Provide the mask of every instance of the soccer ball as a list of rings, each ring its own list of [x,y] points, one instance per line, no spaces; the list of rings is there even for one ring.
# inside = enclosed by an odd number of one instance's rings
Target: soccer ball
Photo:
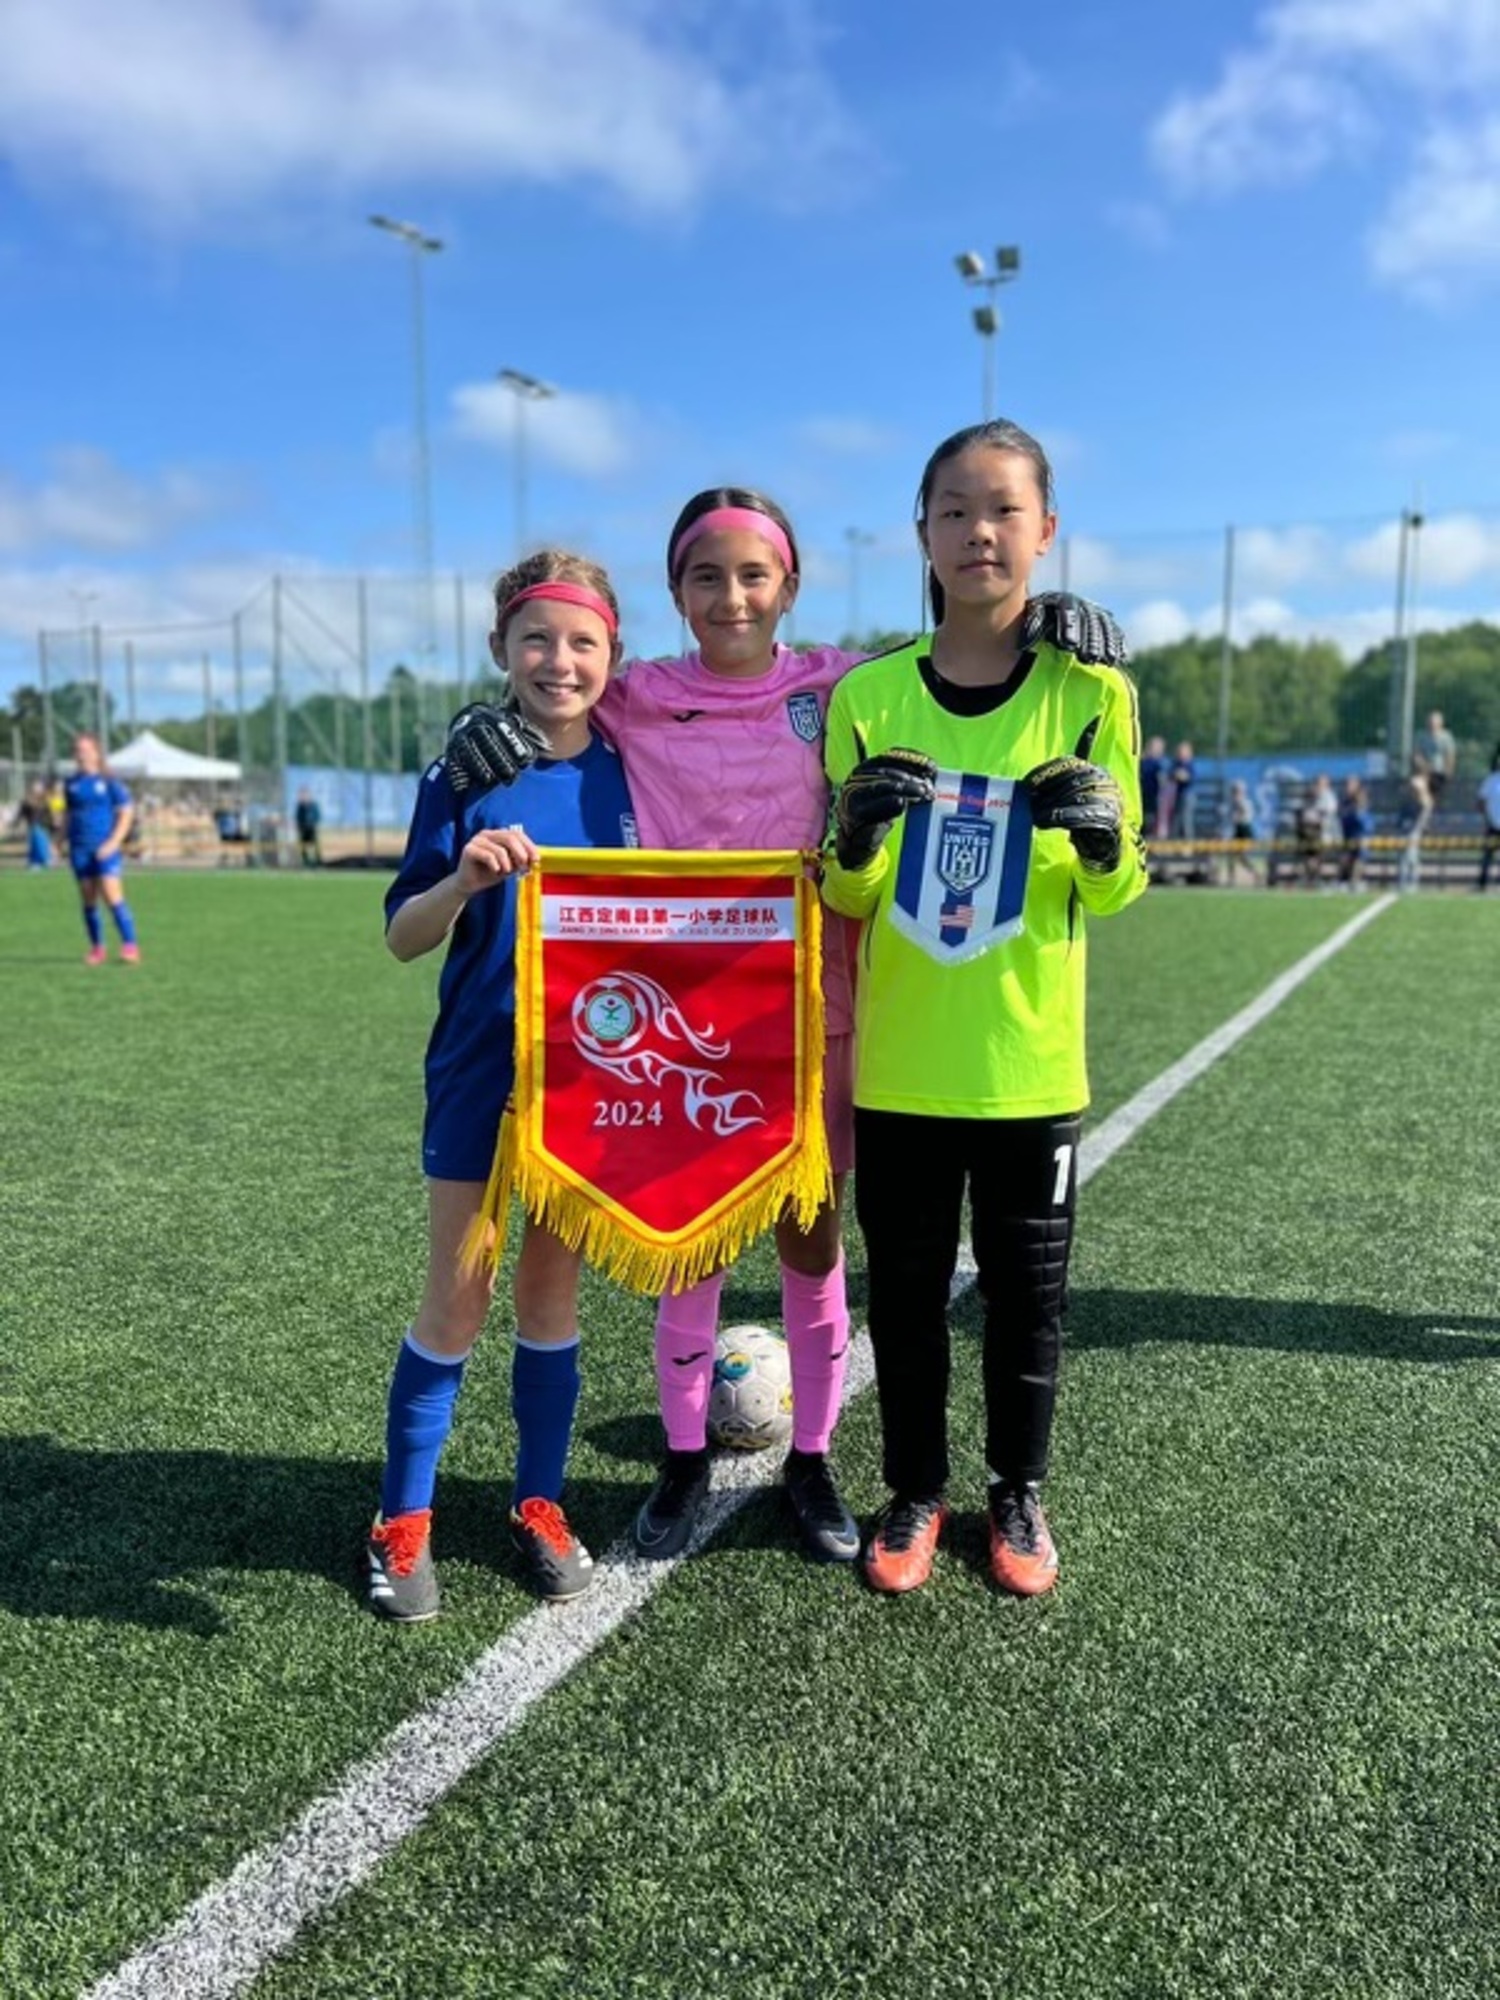
[[[766,1449],[789,1440],[792,1429],[792,1388],[787,1346],[784,1338],[760,1326],[736,1326],[719,1331],[708,1408],[708,1435],[722,1448],[750,1451]]]

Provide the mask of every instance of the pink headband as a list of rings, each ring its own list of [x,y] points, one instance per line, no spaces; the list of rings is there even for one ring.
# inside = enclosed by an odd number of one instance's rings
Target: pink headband
[[[797,565],[788,536],[773,519],[758,510],[733,506],[713,509],[700,516],[685,529],[672,549],[670,567],[671,580],[675,583],[680,575],[686,551],[701,537],[711,532],[740,530],[753,533],[762,538],[778,556],[789,576],[797,574]]]
[[[516,609],[527,601],[539,599],[563,602],[592,610],[603,620],[612,638],[618,634],[618,617],[605,598],[585,586],[558,580],[541,582],[518,591],[498,610],[496,622],[499,629]]]

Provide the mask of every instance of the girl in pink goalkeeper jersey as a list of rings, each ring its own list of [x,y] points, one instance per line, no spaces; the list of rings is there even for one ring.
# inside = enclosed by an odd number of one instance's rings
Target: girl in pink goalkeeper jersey
[[[668,583],[698,647],[678,660],[634,662],[606,693],[597,720],[625,761],[643,847],[670,849],[818,849],[826,829],[828,795],[821,754],[825,713],[832,688],[856,657],[827,647],[801,654],[777,642],[777,627],[797,596],[800,568],[793,530],[782,511],[757,492],[725,487],[697,495],[681,512],[668,543]],[[853,1150],[851,942],[855,929],[843,918],[825,924],[824,971],[827,1047],[823,1095],[836,1194],[805,1233],[787,1216],[775,1228],[795,1407],[793,1442],[786,1464],[786,1489],[805,1547],[820,1561],[853,1561],[859,1552],[859,1532],[834,1483],[827,1452],[840,1405],[849,1332],[840,1226],[840,1198]],[[656,1372],[668,1447],[662,1472],[635,1521],[635,1546],[647,1557],[678,1554],[690,1533],[709,1478],[706,1425],[723,1272],[661,1299],[656,1324]]]

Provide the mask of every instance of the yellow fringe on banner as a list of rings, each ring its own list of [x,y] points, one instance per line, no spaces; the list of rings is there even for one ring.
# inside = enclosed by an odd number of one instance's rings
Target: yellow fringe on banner
[[[743,1194],[731,1193],[697,1222],[668,1239],[612,1204],[581,1190],[558,1173],[526,1138],[541,1124],[532,1050],[544,1011],[539,917],[543,866],[521,882],[517,927],[517,1053],[515,1095],[501,1122],[494,1159],[479,1212],[465,1236],[460,1261],[466,1275],[500,1262],[511,1196],[518,1197],[526,1214],[625,1287],[652,1296],[688,1287],[730,1264],[787,1211],[805,1232],[833,1197],[833,1178],[823,1113],[825,1030],[821,973],[822,915],[816,885],[799,872],[796,879],[799,1103],[802,1140],[789,1160]],[[765,870],[768,854],[720,853],[670,856],[685,874]],[[664,855],[646,850],[605,850],[620,875],[663,872]],[[580,867],[598,863],[598,854],[568,854],[569,862]],[[790,857],[781,874],[801,867],[801,857]]]

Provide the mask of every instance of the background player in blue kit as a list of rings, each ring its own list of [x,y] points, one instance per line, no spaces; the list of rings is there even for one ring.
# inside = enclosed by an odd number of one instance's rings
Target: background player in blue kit
[[[120,956],[125,963],[138,963],[140,955],[133,915],[124,897],[122,849],[133,819],[133,804],[127,787],[104,771],[101,747],[94,735],[82,732],[74,739],[73,752],[77,769],[64,786],[67,841],[70,861],[80,892],[84,922],[89,942],[85,961],[91,965],[103,964],[107,958],[99,903],[101,896],[109,908],[120,939]]]
[[[389,1394],[386,1464],[379,1513],[366,1543],[367,1593],[372,1610],[403,1623],[435,1617],[440,1599],[429,1546],[437,1461],[449,1431],[466,1360],[486,1319],[494,1285],[490,1261],[474,1272],[461,1266],[461,1246],[480,1211],[503,1110],[514,1079],[516,875],[534,864],[540,847],[616,847],[637,845],[631,803],[619,757],[593,730],[589,718],[620,658],[617,602],[604,570],[582,557],[543,550],[497,580],[491,653],[510,678],[506,707],[485,712],[525,768],[507,789],[459,792],[440,762],[422,780],[401,869],[386,898],[387,943],[405,961],[449,943],[439,985],[439,1013],[427,1050],[423,1162],[429,1189],[429,1259],[423,1300],[399,1352]],[[511,1391],[519,1446],[509,1532],[545,1598],[575,1597],[592,1581],[593,1561],[573,1534],[559,1505],[579,1388],[577,1294],[581,1254],[528,1218],[513,1278],[516,1334]]]

